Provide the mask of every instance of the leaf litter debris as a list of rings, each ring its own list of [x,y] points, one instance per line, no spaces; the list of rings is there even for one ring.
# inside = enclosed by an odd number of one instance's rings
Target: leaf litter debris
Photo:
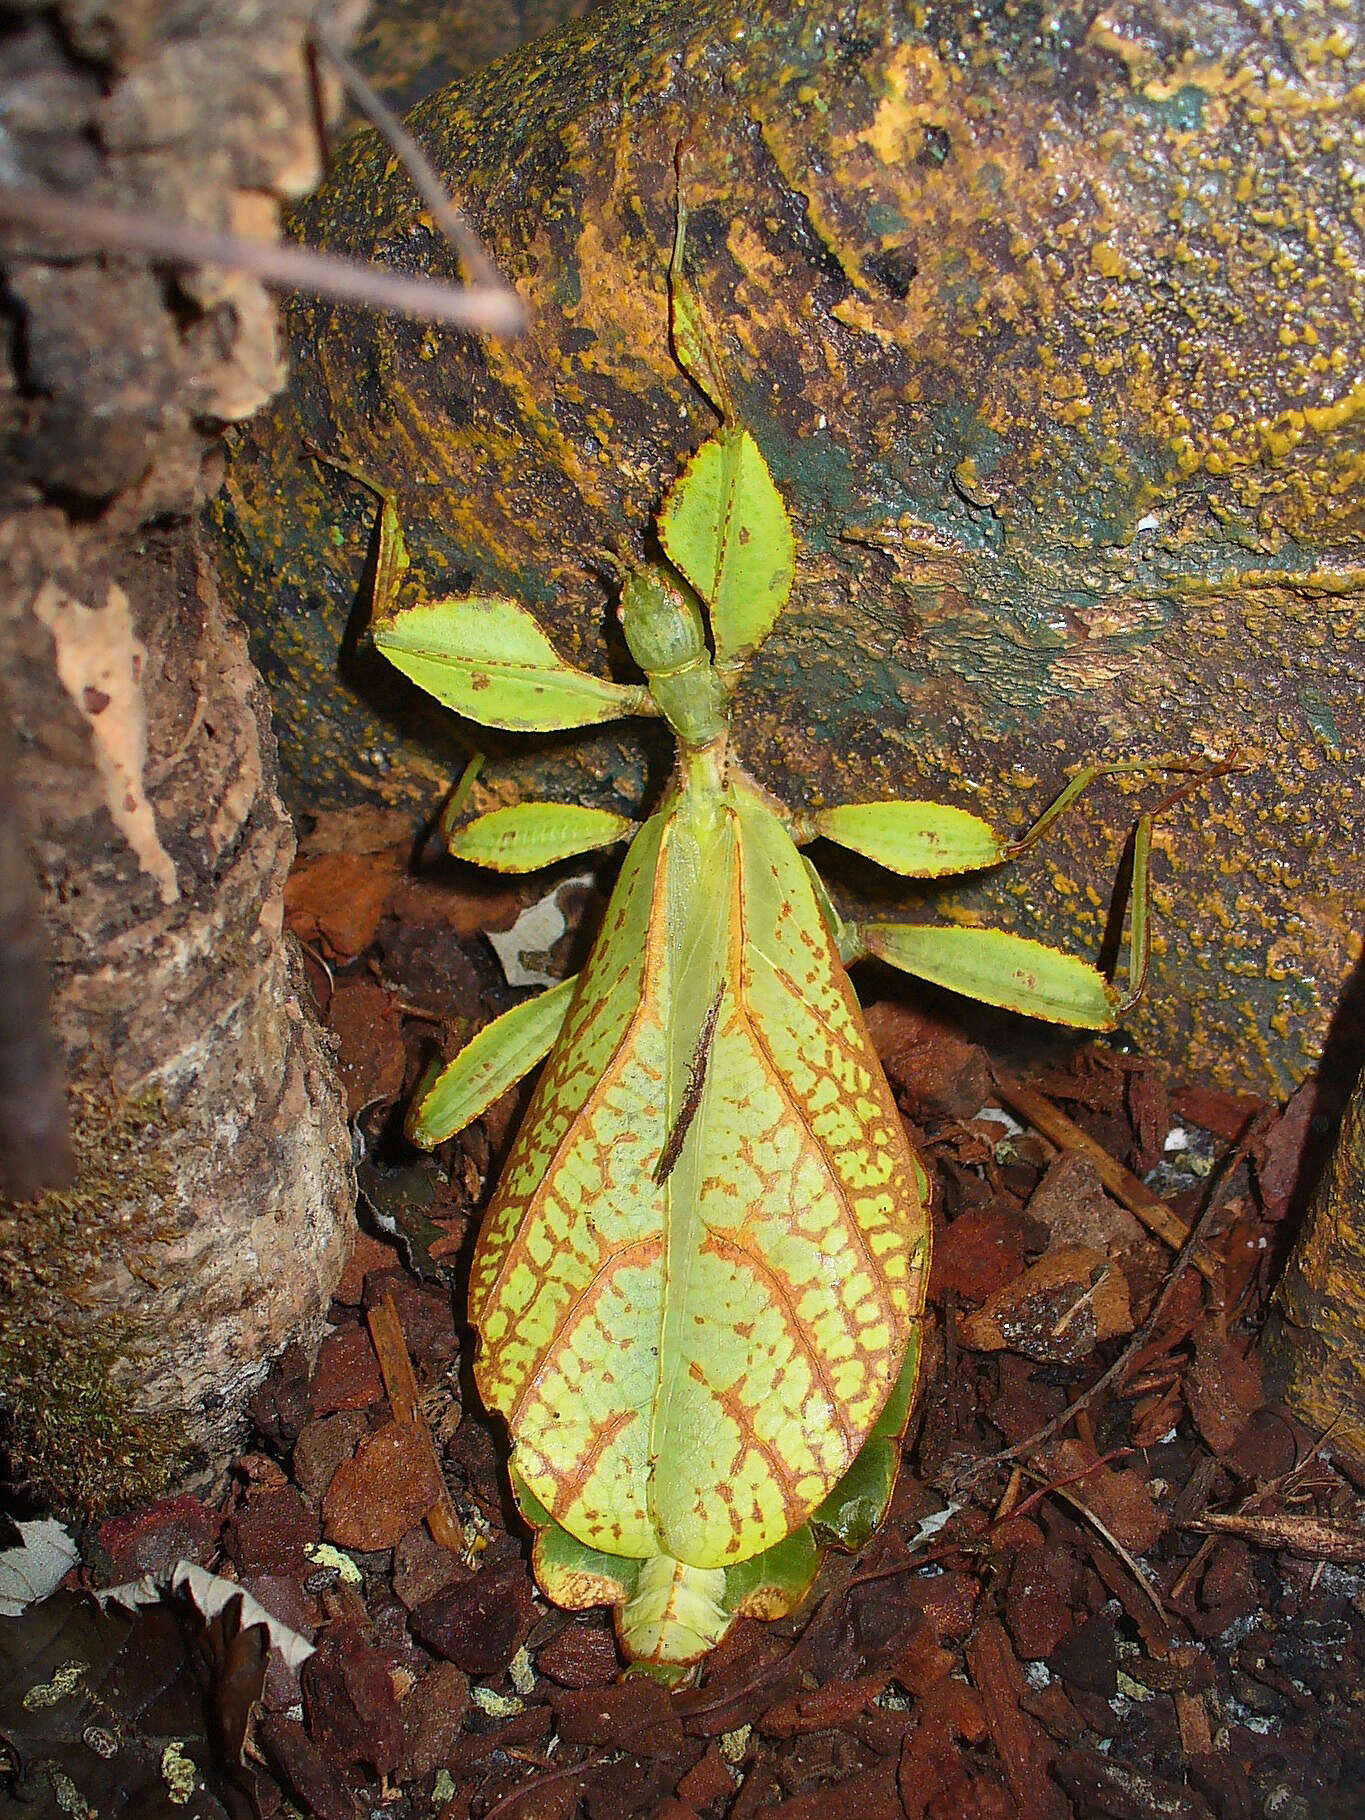
[[[750,1820],[1141,1816],[1243,1820],[1310,1802],[1317,1820],[1365,1807],[1365,1506],[1324,1441],[1266,1398],[1255,1347],[1283,1244],[1312,1097],[1281,1108],[1168,1076],[1156,1063],[1083,1042],[1039,1065],[987,1052],[944,1011],[885,999],[868,1018],[904,1116],[935,1177],[934,1329],[926,1379],[888,1520],[859,1558],[831,1558],[804,1609],[777,1625],[742,1622],[705,1664],[699,1685],[670,1695],[648,1680],[623,1680],[610,1626],[600,1613],[570,1617],[539,1598],[503,1487],[499,1437],[465,1393],[467,1337],[455,1317],[479,1206],[519,1112],[515,1094],[428,1159],[402,1144],[401,1110],[435,1047],[446,1052],[519,997],[478,928],[514,931],[545,885],[493,889],[447,861],[412,872],[402,846],[340,816],[299,864],[288,914],[318,962],[308,975],[338,1047],[366,1181],[364,1217],[316,1365],[289,1349],[254,1399],[255,1442],[217,1485],[88,1528],[62,1557],[65,1589],[0,1621],[0,1812],[273,1816],[294,1809],[331,1820],[380,1811],[393,1820]],[[102,1612],[85,1593],[137,1579],[151,1598],[188,1560],[212,1596]],[[50,1550],[34,1585],[51,1585],[59,1560]],[[351,909],[334,916],[342,873]]]

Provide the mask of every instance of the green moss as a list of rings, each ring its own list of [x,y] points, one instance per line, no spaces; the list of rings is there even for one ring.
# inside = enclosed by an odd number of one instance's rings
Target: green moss
[[[117,1379],[139,1347],[131,1324],[96,1337],[91,1331],[68,1333],[53,1325],[45,1330],[16,1324],[0,1334],[0,1374],[4,1403],[0,1419],[12,1477],[47,1505],[94,1515],[160,1494],[183,1466],[188,1441],[180,1421],[135,1410]]]
[[[143,1378],[158,1336],[133,1316],[110,1310],[110,1281],[120,1261],[129,1271],[145,1277],[147,1251],[170,1235],[166,1222],[173,1181],[166,1140],[173,1123],[158,1093],[123,1100],[102,1083],[75,1082],[69,1094],[78,1174],[73,1187],[22,1205],[0,1200],[0,1430],[12,1478],[52,1505],[92,1514],[159,1493],[184,1463],[187,1436],[178,1416],[135,1408],[128,1387]]]

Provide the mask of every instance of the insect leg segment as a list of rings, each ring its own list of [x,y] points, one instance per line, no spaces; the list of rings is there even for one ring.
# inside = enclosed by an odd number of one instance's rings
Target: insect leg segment
[[[1001,842],[1001,860],[1014,860],[1035,846],[1065,811],[1094,783],[1104,778],[1120,776],[1151,777],[1176,773],[1193,774],[1194,783],[1175,792],[1147,813],[1148,829],[1156,816],[1182,799],[1193,788],[1234,768],[1232,761],[1212,765],[1193,759],[1157,761],[1138,760],[1089,764],[1078,770],[1023,835],[1014,840]]]
[[[371,592],[371,610],[374,620],[385,618],[395,608],[403,580],[411,566],[398,513],[396,495],[359,467],[330,455],[307,443],[308,451],[314,459],[353,479],[373,496],[379,504],[379,516],[375,540],[374,573]]]
[[[1195,772],[1195,782],[1175,792],[1139,817],[1132,836],[1131,916],[1127,989],[1122,991],[1092,964],[1032,939],[993,929],[872,922],[849,926],[850,959],[869,954],[911,974],[989,1004],[1077,1028],[1112,1030],[1142,993],[1150,961],[1150,848],[1154,818],[1201,784],[1234,768],[1231,761],[1210,767],[1191,761],[1150,764],[1142,762],[1087,766],[1069,782],[1022,838],[998,844],[997,859],[1009,859],[1031,848],[1089,785],[1102,776],[1177,771]],[[870,840],[857,848],[875,859]],[[897,808],[897,804],[868,806],[879,811]],[[973,869],[956,863],[953,872]],[[900,805],[921,811],[926,805]]]
[[[432,1148],[468,1125],[547,1056],[565,1023],[579,978],[574,976],[514,1007],[484,1027],[444,1069],[429,1075],[417,1089],[406,1123],[406,1136],[422,1148]]]

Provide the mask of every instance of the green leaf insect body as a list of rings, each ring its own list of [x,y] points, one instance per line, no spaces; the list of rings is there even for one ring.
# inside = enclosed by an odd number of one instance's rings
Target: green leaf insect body
[[[1077,776],[1022,842],[1006,842],[974,815],[932,803],[870,803],[795,816],[749,778],[728,748],[730,700],[746,666],[784,610],[795,572],[788,514],[755,440],[736,418],[701,304],[682,273],[682,204],[669,279],[676,357],[723,419],[666,495],[656,526],[666,561],[631,574],[622,586],[621,625],[644,684],[610,683],[564,663],[523,606],[491,597],[395,603],[407,560],[393,501],[383,495],[375,643],[397,667],[463,716],[494,727],[543,731],[633,714],[662,714],[676,736],[676,767],[657,810],[642,826],[591,808],[531,802],[476,817],[449,840],[457,857],[516,872],[632,837],[585,971],[487,1025],[418,1099],[408,1129],[423,1146],[444,1140],[548,1055],[477,1241],[468,1296],[482,1399],[508,1423],[514,1494],[535,1535],[533,1566],[546,1595],[570,1609],[609,1603],[629,1662],[676,1680],[717,1643],[737,1615],[781,1616],[806,1594],[827,1543],[860,1546],[885,1514],[915,1385],[930,1238],[927,1177],[908,1140],[844,969],[866,953],[994,1003],[1091,1028],[1111,1028],[1127,1002],[1093,967],[1035,942],[994,931],[842,924],[799,845],[821,835],[910,877],[992,867],[1034,840],[1101,767]],[[1144,822],[1134,891],[1133,966],[1139,979],[1146,952]]]

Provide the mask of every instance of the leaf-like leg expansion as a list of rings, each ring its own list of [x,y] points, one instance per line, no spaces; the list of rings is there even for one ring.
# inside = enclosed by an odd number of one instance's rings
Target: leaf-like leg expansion
[[[571,857],[608,846],[632,835],[637,825],[626,816],[586,806],[533,801],[502,807],[479,816],[447,838],[448,851],[454,857],[497,871],[516,873],[531,872]]]
[[[543,731],[585,726],[636,714],[653,715],[658,712],[646,686],[618,684],[566,663],[558,654],[533,614],[516,602],[502,597],[473,596],[422,601],[378,619],[374,631],[375,646],[408,678],[450,708],[476,722],[516,731]]]
[[[900,875],[923,879],[984,870],[1007,857],[1007,844],[983,818],[952,806],[925,801],[889,801],[842,805],[798,818],[794,838],[806,842],[820,835]]]
[[[1126,1003],[1092,964],[1025,937],[993,929],[887,923],[857,925],[858,953],[877,957],[901,970],[989,1004],[1073,1027],[1101,1030],[1113,1029]]]
[[[736,422],[735,409],[713,333],[700,298],[684,271],[687,212],[683,184],[683,167],[687,144],[681,141],[675,150],[676,188],[675,234],[669,268],[670,331],[674,352],[680,366],[727,425]]]
[[[1075,774],[1023,835],[1011,841],[998,833],[989,823],[969,811],[929,801],[880,801],[837,806],[790,819],[794,838],[802,845],[820,835],[902,876],[931,878],[976,872],[1015,858],[1032,848],[1092,783],[1107,776],[1194,772],[1200,783],[1229,769],[1227,764],[1207,766],[1197,760],[1137,761],[1087,765]],[[1179,798],[1172,797],[1152,814]]]
[[[548,1054],[566,1019],[578,981],[576,974],[501,1015],[483,1028],[430,1083],[419,1087],[406,1122],[406,1136],[421,1148],[432,1148],[468,1125]]]
[[[1210,766],[1198,761],[1127,762],[1086,766],[1074,776],[1024,835],[1013,842],[1000,842],[985,823],[963,812],[920,803],[855,805],[809,818],[814,832],[825,832],[824,822],[833,821],[832,837],[896,870],[911,870],[885,857],[888,845],[907,855],[916,844],[956,844],[953,864],[934,870],[968,872],[993,861],[964,862],[962,849],[988,836],[996,843],[996,860],[1010,859],[1030,849],[1091,783],[1104,776],[1180,772],[1193,773],[1193,780],[1141,815],[1134,826],[1128,984],[1122,992],[1093,964],[1032,939],[997,930],[874,922],[843,927],[839,946],[848,961],[871,954],[898,968],[985,1003],[1078,1028],[1112,1030],[1142,994],[1150,962],[1150,844],[1154,819],[1203,784],[1238,767],[1235,756]]]
[[[857,954],[875,956],[900,969],[985,1003],[1079,1029],[1113,1030],[1142,993],[1150,962],[1150,843],[1154,816],[1182,795],[1183,791],[1138,819],[1134,830],[1128,980],[1127,991],[1120,991],[1091,963],[1029,938],[998,930],[947,926],[870,923],[853,926]]]
[[[646,686],[617,684],[569,664],[558,655],[533,614],[517,602],[499,597],[425,598],[402,610],[397,605],[399,590],[410,565],[394,495],[359,468],[310,448],[314,457],[351,477],[377,497],[380,509],[372,600],[372,628],[375,645],[404,675],[448,707],[478,723],[519,731],[558,730],[594,724],[634,714],[653,715],[658,712]]]

